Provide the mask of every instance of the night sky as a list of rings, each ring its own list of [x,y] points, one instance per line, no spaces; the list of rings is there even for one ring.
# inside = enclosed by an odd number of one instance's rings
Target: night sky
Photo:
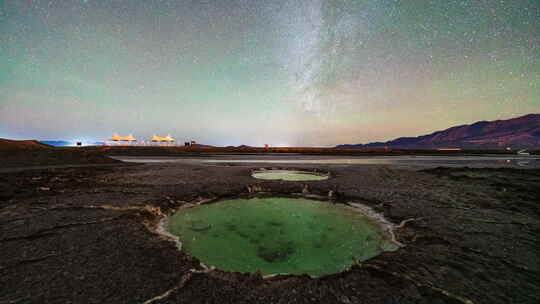
[[[263,145],[318,146],[388,140],[401,136],[416,136],[457,125],[483,120],[506,119],[540,111],[540,0],[473,0],[469,1],[433,0],[322,1],[278,0],[265,1],[231,0],[162,1],[154,0],[60,0],[54,1],[0,0],[0,137],[20,139],[57,139],[93,141],[107,139],[114,132],[143,139],[155,134],[163,136],[169,134],[181,141],[192,139],[214,145]]]

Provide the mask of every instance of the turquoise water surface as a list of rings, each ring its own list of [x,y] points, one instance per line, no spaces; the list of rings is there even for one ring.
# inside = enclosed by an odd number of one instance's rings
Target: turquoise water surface
[[[171,216],[168,228],[171,233],[179,236],[185,251],[197,258],[207,265],[226,271],[251,272],[259,271],[263,274],[307,274],[314,277],[340,272],[349,268],[356,260],[361,261],[371,258],[386,250],[396,250],[396,246],[384,238],[378,226],[368,218],[343,206],[314,200],[281,197],[272,198],[233,199],[181,210]]]
[[[328,179],[328,175],[317,174],[308,172],[288,170],[267,170],[263,171],[257,171],[252,174],[253,177],[258,179],[275,180],[298,181],[313,181],[324,180]]]

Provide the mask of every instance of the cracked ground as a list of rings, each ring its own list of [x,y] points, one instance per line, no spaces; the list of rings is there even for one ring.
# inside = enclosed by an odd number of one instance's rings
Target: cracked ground
[[[352,165],[305,165],[288,167],[331,172],[330,180],[306,182],[260,181],[249,176],[254,165],[147,164],[131,166],[102,166],[13,171],[0,173],[0,303],[469,303],[540,303],[540,170],[443,168],[420,171],[402,170],[384,166]],[[185,205],[212,199],[260,193],[291,194],[329,196],[338,203],[357,202],[370,206],[398,226],[395,236],[405,246],[397,251],[384,253],[343,273],[312,279],[306,276],[280,276],[264,279],[258,274],[242,274],[202,268],[197,259],[177,250],[175,243],[155,232],[155,227],[163,215]]]

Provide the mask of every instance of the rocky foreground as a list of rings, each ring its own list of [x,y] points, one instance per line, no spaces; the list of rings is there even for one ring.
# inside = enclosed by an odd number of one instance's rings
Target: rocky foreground
[[[490,169],[435,169],[424,171],[399,170],[381,166],[297,166],[305,169],[329,171],[333,177],[325,181],[303,182],[260,181],[252,178],[250,172],[255,166],[222,166],[175,164],[128,166],[102,166],[15,171],[0,173],[0,303],[467,303],[540,303],[540,170]],[[261,192],[324,196],[338,202],[359,202],[371,206],[397,225],[396,238],[406,246],[395,252],[388,252],[354,267],[350,271],[317,279],[300,276],[283,276],[266,279],[257,274],[230,273],[202,268],[197,259],[177,250],[175,243],[156,233],[156,225],[162,216],[181,206],[217,198],[256,194]]]

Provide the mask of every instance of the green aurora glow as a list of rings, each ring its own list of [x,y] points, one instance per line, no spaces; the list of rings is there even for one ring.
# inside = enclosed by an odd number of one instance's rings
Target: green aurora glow
[[[479,0],[463,1],[347,1],[343,0],[311,1],[282,0],[274,1],[154,1],[132,0],[104,1],[35,1],[0,0],[0,137],[51,139],[106,139],[112,132],[131,133],[142,139],[156,134],[218,145],[273,145],[318,146],[386,140],[396,137],[420,135],[452,126],[482,120],[503,119],[540,111],[540,2],[536,0],[510,1]]]

